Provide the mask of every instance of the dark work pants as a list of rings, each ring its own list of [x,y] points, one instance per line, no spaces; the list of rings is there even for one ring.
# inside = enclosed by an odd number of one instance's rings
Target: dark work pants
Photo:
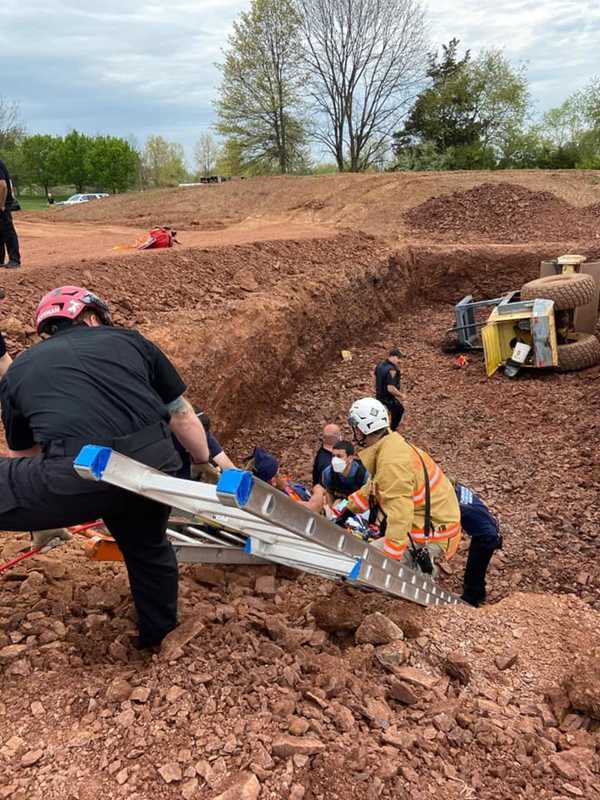
[[[471,539],[465,570],[462,599],[466,602],[476,607],[485,601],[487,591],[486,584],[486,576],[488,567],[494,552],[502,546],[502,540],[498,532],[494,534],[485,528],[475,528],[471,526],[468,528],[462,527]]]
[[[389,413],[390,417],[390,428],[392,431],[396,431],[401,421],[404,414],[404,406],[399,402],[395,403],[384,403]]]
[[[13,262],[20,264],[21,259],[20,255],[18,238],[13,224],[11,211],[0,212],[0,257],[4,257],[4,248],[8,255],[8,259]],[[0,263],[3,263],[3,258],[0,258]]]
[[[80,478],[73,469],[73,457],[0,458],[0,530],[24,531],[66,527],[102,518],[122,551],[129,576],[131,590],[137,611],[141,646],[158,644],[177,623],[178,570],[175,554],[165,534],[170,508],[153,501],[106,484]],[[171,471],[180,462],[169,442],[167,447],[164,440],[144,448],[142,452],[129,455],[146,464]]]

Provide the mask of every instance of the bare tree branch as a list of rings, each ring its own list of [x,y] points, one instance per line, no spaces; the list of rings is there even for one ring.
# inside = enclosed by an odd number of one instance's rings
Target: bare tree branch
[[[310,78],[308,91],[320,123],[314,137],[334,155],[340,170],[349,169],[353,171],[365,169],[378,157],[422,84],[426,65],[427,46],[423,8],[418,0],[297,0],[304,38],[304,59]]]

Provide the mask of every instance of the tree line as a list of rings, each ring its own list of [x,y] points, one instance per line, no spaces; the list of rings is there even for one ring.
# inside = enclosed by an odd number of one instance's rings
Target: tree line
[[[17,105],[0,97],[0,157],[9,164],[12,179],[19,191],[28,188],[48,194],[54,188],[60,186],[74,187],[77,192],[92,191],[122,192],[131,189],[166,187],[212,174],[219,152],[213,137],[209,133],[200,137],[195,150],[196,172],[188,172],[182,145],[165,140],[162,136],[150,136],[140,150],[134,142],[120,137],[104,135],[90,136],[74,130],[63,136],[44,134],[28,134],[20,123]]]
[[[212,174],[228,176],[315,173],[326,171],[495,169],[514,168],[600,168],[600,78],[539,117],[535,113],[525,66],[512,64],[499,49],[483,50],[474,57],[456,38],[434,51],[428,39],[426,13],[420,0],[251,0],[250,9],[239,14],[226,44],[215,101],[217,141],[211,133],[202,133],[194,149],[195,170],[188,172],[182,147],[159,136],[150,136],[141,148],[133,141],[111,136],[89,136],[73,130],[64,136],[28,135],[19,123],[17,106],[0,98],[0,156],[8,160],[17,183],[37,186],[47,192],[52,185],[64,184],[114,192],[134,188],[171,186]]]
[[[249,11],[240,14],[227,44],[216,105],[218,119],[216,128],[223,138],[224,162],[229,170],[245,174],[307,172],[311,153],[317,146],[339,171],[361,171],[374,168],[418,170],[529,168],[600,168],[600,79],[591,80],[588,86],[536,120],[525,67],[512,64],[499,49],[487,49],[473,59],[469,50],[460,55],[460,42],[455,38],[435,53],[428,42],[424,7],[416,0],[253,0]]]

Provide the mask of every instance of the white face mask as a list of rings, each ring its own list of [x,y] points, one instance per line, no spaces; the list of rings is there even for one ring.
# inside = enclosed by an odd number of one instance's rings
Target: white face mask
[[[346,461],[342,458],[337,457],[333,456],[331,461],[331,465],[334,472],[338,473],[342,473],[346,467]]]

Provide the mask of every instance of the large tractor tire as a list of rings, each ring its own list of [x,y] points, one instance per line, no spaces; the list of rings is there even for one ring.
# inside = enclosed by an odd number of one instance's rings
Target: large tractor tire
[[[572,340],[565,344],[558,345],[558,369],[563,372],[580,370],[594,366],[600,363],[600,342],[597,337],[591,334],[581,333],[570,333],[568,337]]]
[[[525,284],[521,290],[521,300],[541,299],[554,300],[555,310],[568,310],[588,304],[594,299],[596,291],[595,281],[591,275],[579,273],[569,273],[549,276],[533,280]]]

